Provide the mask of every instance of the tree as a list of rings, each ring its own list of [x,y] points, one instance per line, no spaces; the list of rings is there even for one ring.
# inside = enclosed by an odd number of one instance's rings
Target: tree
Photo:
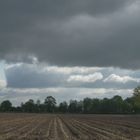
[[[37,112],[41,112],[41,101],[39,99],[36,101],[35,108],[36,113]]]
[[[53,113],[55,111],[56,105],[56,99],[54,97],[50,96],[46,97],[46,98],[44,102],[45,108],[46,106],[46,111],[50,113]]]
[[[99,113],[100,111],[100,100],[98,99],[92,99],[92,113]]]
[[[88,98],[85,98],[83,101],[84,114],[85,113],[91,113],[92,111],[92,99]]]
[[[133,108],[132,104],[127,101],[128,100],[130,100],[128,98],[124,100],[122,105],[123,113],[133,113]]]
[[[135,88],[133,94],[132,101],[133,99],[133,108],[135,113],[140,113],[140,86],[139,86]]]
[[[121,96],[117,95],[113,97],[112,100],[114,104],[114,108],[113,106],[114,109],[114,113],[122,113],[123,109],[122,105],[123,107],[123,100]]]
[[[36,101],[36,105],[39,106],[41,105],[41,101],[39,99]]]
[[[33,99],[32,101],[32,99],[28,99],[30,100],[28,101],[24,104],[22,104],[22,108],[24,112],[28,112],[33,113],[31,112],[36,112],[35,108],[36,109]]]
[[[139,86],[135,88],[133,92],[133,95],[136,96],[140,96],[140,86]]]
[[[59,111],[63,113],[66,113],[68,110],[68,106],[67,102],[63,101],[65,102],[60,103],[59,106]]]
[[[83,108],[83,101],[78,101],[77,106],[77,111],[78,113],[82,113],[84,109]]]
[[[4,101],[1,103],[0,110],[4,112],[7,112],[12,110],[12,104],[9,100],[5,100],[7,101]]]
[[[111,99],[105,98],[101,100],[100,103],[99,113],[114,113],[114,104]]]
[[[69,103],[68,109],[70,113],[77,113],[77,108],[78,102],[75,100],[70,100],[70,105]]]

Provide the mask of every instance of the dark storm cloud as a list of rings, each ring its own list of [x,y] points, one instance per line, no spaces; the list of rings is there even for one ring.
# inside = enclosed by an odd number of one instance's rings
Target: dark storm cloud
[[[4,0],[0,2],[0,16],[1,20],[0,25],[0,59],[6,59],[12,61],[28,61],[28,55],[34,55],[38,57],[40,61],[46,61],[46,62],[58,65],[67,65],[71,66],[75,65],[82,66],[115,66],[129,68],[140,68],[140,62],[139,64],[140,57],[139,53],[140,49],[139,44],[140,46],[140,18],[139,14],[140,10],[140,5],[138,1],[134,0],[105,0],[101,1],[97,0],[75,0],[71,1],[61,0],[57,1],[51,0],[27,0],[15,0],[12,1]]]

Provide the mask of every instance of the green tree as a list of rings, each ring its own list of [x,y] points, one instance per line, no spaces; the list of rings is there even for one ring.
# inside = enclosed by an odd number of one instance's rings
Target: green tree
[[[98,99],[92,99],[92,113],[99,113],[100,111],[100,100]]]
[[[36,109],[34,101],[32,99],[28,99],[30,100],[28,101],[24,104],[22,104],[22,110],[25,112],[30,112],[28,113],[36,112]]]
[[[134,90],[132,99],[131,99],[133,103],[133,108],[135,113],[140,113],[140,86],[139,86],[134,89]]]
[[[7,112],[12,110],[12,103],[8,100],[6,100],[2,102],[0,108],[1,111],[3,112]]]
[[[82,113],[84,109],[83,106],[83,101],[78,101],[77,104],[77,111],[78,113]]]
[[[136,96],[140,96],[140,86],[139,86],[135,88],[133,92],[133,95]]]
[[[41,101],[39,99],[36,101],[36,105],[39,106],[41,105]]]
[[[35,112],[41,112],[41,101],[38,99],[35,104]]]
[[[92,111],[92,99],[90,98],[85,98],[83,101],[83,105],[84,113],[91,113]]]
[[[46,98],[44,102],[45,108],[46,106],[46,111],[50,113],[53,113],[55,111],[56,107],[56,99],[54,98],[55,97],[50,96],[46,97]]]
[[[123,102],[122,106],[123,112],[124,113],[128,113],[126,114],[131,113],[133,112],[133,107],[131,103],[130,105],[129,101],[128,103],[126,98]]]
[[[66,113],[68,110],[68,106],[67,102],[63,101],[65,102],[60,103],[59,106],[59,111],[63,113]]]
[[[123,100],[121,96],[117,95],[112,98],[112,99],[114,106],[113,105],[114,111],[114,113],[123,113]]]
[[[112,100],[107,98],[105,98],[101,100],[100,103],[99,113],[114,113],[114,104]]]
[[[77,113],[77,106],[78,102],[75,100],[70,100],[70,105],[69,103],[68,109],[70,113]]]

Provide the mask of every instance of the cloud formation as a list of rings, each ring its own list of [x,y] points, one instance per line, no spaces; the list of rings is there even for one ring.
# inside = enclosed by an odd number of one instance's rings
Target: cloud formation
[[[13,1],[0,1],[0,14],[1,18],[0,27],[1,32],[0,35],[0,58],[5,59],[11,61],[30,61],[30,54],[38,57],[39,61],[45,61],[50,64],[62,66],[99,66],[103,67],[110,66],[120,67],[132,69],[140,69],[140,57],[139,53],[140,49],[140,38],[139,40],[140,32],[139,30],[140,26],[140,2],[137,0],[106,0],[102,1],[96,0],[81,0],[69,1],[59,0],[58,2],[50,0],[47,1],[43,0],[38,1],[34,0],[26,1],[17,0]]]
[[[52,66],[45,63],[41,63],[37,62],[38,63],[27,64],[29,63],[23,63],[5,64],[5,74],[7,81],[7,87],[14,88],[48,88],[53,87],[53,88],[57,87],[86,88],[125,88],[125,89],[129,88],[133,88],[137,86],[140,82],[140,75],[138,75],[139,71],[135,71],[120,69],[109,67],[111,68],[95,67],[68,67]]]
[[[35,99],[40,97],[44,97],[49,93],[60,99],[80,98],[88,96],[93,97],[100,97],[111,96],[115,94],[124,95],[124,97],[129,96],[131,90],[140,84],[140,46],[140,0],[75,0],[71,1],[61,0],[57,1],[51,0],[15,0],[13,1],[5,0],[0,2],[0,15],[1,19],[0,26],[0,60],[4,60],[2,66],[0,63],[0,99],[12,99],[15,103],[17,99],[25,100],[33,97]],[[3,70],[5,66],[5,73]]]
[[[109,83],[113,82],[122,83],[124,84],[128,82],[134,82],[139,83],[140,82],[140,78],[135,78],[128,76],[122,76],[122,77],[118,75],[114,74],[112,74],[109,76],[105,79],[104,78],[104,82],[111,82]]]
[[[103,79],[103,75],[102,74],[98,72],[99,73],[95,72],[97,73],[86,75],[71,75],[68,79],[67,81],[70,82],[86,82],[91,83],[96,81],[99,80]]]
[[[136,87],[140,83],[134,80],[140,79],[140,75],[138,75],[140,71],[125,70],[117,68],[109,67],[111,68],[95,67],[68,67],[52,66],[45,63],[39,63],[35,58],[32,64],[24,63],[5,63],[5,76],[7,80],[1,81],[2,85],[0,89],[0,100],[4,100],[8,99],[12,101],[14,105],[18,105],[22,101],[24,102],[31,98],[35,100],[40,99],[43,101],[45,97],[51,95],[55,97],[59,102],[63,100],[77,99],[78,100],[82,99],[86,97],[96,98],[111,97],[115,95],[120,95],[124,98],[132,95],[132,89]]]
[[[33,88],[38,87],[36,88],[47,87],[63,87],[76,86],[76,85],[72,83],[78,82],[79,86],[83,86],[79,83],[92,83],[102,79],[103,77],[102,73],[96,71],[102,70],[101,69],[103,68],[93,67],[66,67],[50,66],[46,64],[40,63],[26,64],[28,63],[16,63],[14,64],[7,64],[5,68],[5,72],[7,81],[7,85],[8,87],[23,88]]]
[[[0,89],[5,88],[7,86],[7,82],[4,80],[0,80]]]

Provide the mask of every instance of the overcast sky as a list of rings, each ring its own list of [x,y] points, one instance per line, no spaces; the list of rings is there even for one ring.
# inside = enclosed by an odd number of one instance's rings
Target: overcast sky
[[[140,84],[140,4],[140,0],[61,0],[57,1],[53,0],[1,0],[0,3],[0,101],[8,99],[12,101],[16,105],[31,98],[43,100],[46,96],[51,95],[55,96],[60,101],[64,100],[77,99],[79,100],[85,97],[101,98],[106,97],[111,97],[117,94],[125,98],[132,95],[132,89]]]

